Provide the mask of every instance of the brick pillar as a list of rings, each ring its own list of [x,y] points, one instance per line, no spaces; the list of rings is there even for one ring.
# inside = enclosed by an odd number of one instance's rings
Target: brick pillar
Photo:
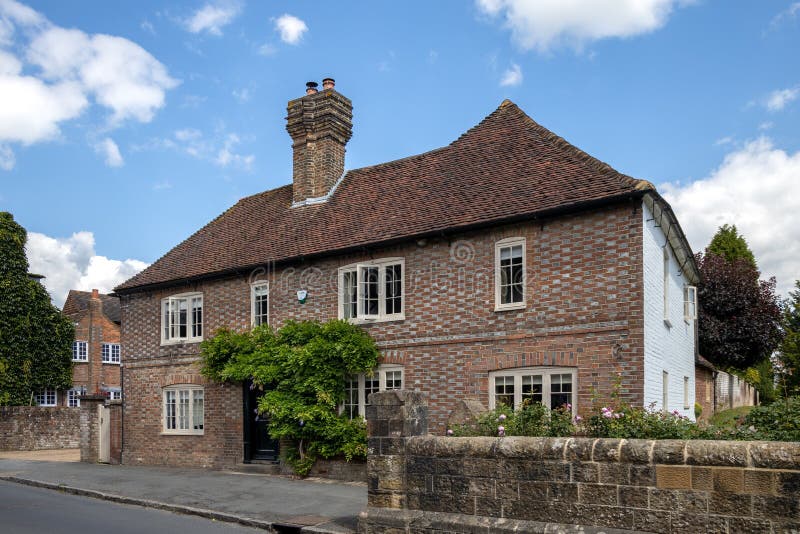
[[[110,464],[121,464],[122,442],[122,400],[112,400],[108,402],[110,425]]]
[[[419,392],[403,390],[394,390],[370,394],[366,412],[368,439],[367,475],[368,479],[368,507],[402,509],[407,507],[406,466],[406,437],[426,435],[428,430],[428,409],[426,397]]]
[[[97,463],[98,459],[99,437],[100,426],[98,415],[98,406],[103,404],[106,399],[104,395],[86,395],[80,397],[80,452],[81,462]]]

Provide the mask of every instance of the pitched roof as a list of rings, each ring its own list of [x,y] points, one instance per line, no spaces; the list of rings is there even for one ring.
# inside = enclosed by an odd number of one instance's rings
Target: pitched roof
[[[347,172],[327,202],[292,208],[292,185],[288,185],[241,199],[233,206],[140,273],[117,287],[116,292],[214,275],[264,264],[335,252],[441,232],[499,223],[636,195],[652,189],[652,185],[620,173],[572,145],[532,120],[517,106],[506,99],[492,114],[446,147],[394,161]]]
[[[91,292],[74,290],[70,290],[67,298],[62,309],[62,313],[68,316],[75,316],[80,314],[88,309],[89,301],[91,298]],[[109,320],[119,324],[121,320],[120,301],[118,297],[106,294],[99,294],[102,304],[103,312]]]

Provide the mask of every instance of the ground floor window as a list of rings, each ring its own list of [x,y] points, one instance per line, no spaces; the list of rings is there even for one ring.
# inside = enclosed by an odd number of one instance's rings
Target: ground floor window
[[[110,387],[106,389],[106,396],[107,396],[109,400],[121,400],[122,396],[121,388],[111,387]]]
[[[46,388],[35,395],[35,400],[38,406],[57,406],[57,394],[56,389],[52,388]]]
[[[375,392],[388,390],[403,389],[403,367],[395,365],[382,365],[371,374],[361,374],[348,377],[345,384],[345,401],[341,411],[351,419],[358,417],[364,417],[369,395]]]
[[[490,382],[489,387],[490,394],[489,403],[491,409],[504,405],[516,410],[526,403],[540,402],[549,408],[554,409],[564,405],[570,405],[573,410],[576,403],[576,370],[572,368],[529,367],[525,368],[507,369],[490,373],[489,378]]]
[[[86,387],[76,387],[67,391],[67,403],[68,407],[80,407],[80,396],[85,395],[86,391]]]
[[[177,385],[164,388],[163,393],[163,432],[173,434],[204,434],[204,390],[203,386],[185,385]]]

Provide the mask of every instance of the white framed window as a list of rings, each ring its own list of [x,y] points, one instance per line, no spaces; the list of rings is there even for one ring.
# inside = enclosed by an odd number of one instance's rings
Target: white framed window
[[[697,320],[697,288],[694,286],[684,286],[684,320],[687,322]]]
[[[669,406],[669,373],[666,371],[662,371],[662,409],[667,411]]]
[[[80,396],[85,395],[86,389],[85,387],[76,387],[67,391],[67,403],[68,407],[80,407]]]
[[[683,401],[684,409],[690,409],[690,400],[689,389],[690,381],[688,376],[684,376],[683,391]]]
[[[202,293],[186,293],[165,298],[161,300],[162,317],[161,340],[162,344],[182,342],[193,342],[202,341],[203,337],[203,298]]]
[[[46,388],[35,395],[35,401],[38,406],[51,407],[57,405],[57,393],[56,389],[52,388]]]
[[[361,374],[348,377],[345,383],[345,401],[340,411],[345,414],[351,419],[358,417],[364,417],[369,395],[372,393],[380,391],[402,389],[404,379],[402,366],[396,365],[381,365],[371,374]]]
[[[501,405],[505,405],[517,410],[525,403],[532,403],[539,402],[551,409],[570,404],[574,413],[577,402],[577,370],[573,368],[539,367],[527,367],[489,372],[489,409],[495,409]]]
[[[88,342],[84,341],[77,340],[73,342],[73,350],[72,361],[79,362],[84,362],[88,361]]]
[[[115,387],[110,387],[106,389],[106,394],[109,400],[121,400],[122,394],[121,388]]]
[[[526,257],[525,250],[527,245],[524,237],[503,239],[495,244],[495,310],[521,309],[526,306]]]
[[[671,327],[670,314],[669,295],[670,273],[670,256],[668,246],[663,247],[663,318],[667,327]]]
[[[256,282],[251,285],[251,321],[253,326],[258,326],[264,324],[269,324],[269,282]]]
[[[103,343],[101,346],[102,363],[115,364],[120,364],[120,344],[112,343]]]
[[[203,386],[187,385],[176,385],[163,388],[163,433],[172,434],[204,434],[204,390]]]
[[[404,319],[404,258],[387,258],[347,266],[339,269],[339,317],[357,322],[368,321],[388,321]]]

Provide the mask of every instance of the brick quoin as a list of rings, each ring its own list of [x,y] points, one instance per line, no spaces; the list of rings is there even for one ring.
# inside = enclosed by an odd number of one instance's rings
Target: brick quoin
[[[223,467],[243,461],[243,403],[241,386],[209,383],[199,375],[199,343],[160,346],[161,319],[160,300],[166,296],[192,291],[203,292],[204,339],[208,339],[219,327],[248,330],[251,319],[250,283],[257,280],[270,281],[270,323],[277,328],[290,319],[326,321],[338,317],[338,268],[360,261],[401,256],[405,261],[405,320],[363,325],[381,348],[383,362],[404,365],[405,388],[422,391],[429,400],[431,433],[444,433],[446,418],[458,400],[470,395],[488,405],[489,373],[494,370],[527,366],[577,367],[578,414],[589,411],[593,392],[609,396],[618,372],[621,376],[621,398],[639,407],[643,404],[644,316],[643,305],[642,202],[633,200],[566,216],[499,226],[291,264],[269,265],[219,279],[175,285],[162,289],[129,293],[121,295],[124,374],[124,463],[187,465]],[[510,237],[526,237],[526,309],[494,312],[495,242]],[[162,387],[178,383],[205,384],[205,427],[203,436],[162,435]],[[299,304],[296,293],[300,288],[309,291],[306,303]]]

